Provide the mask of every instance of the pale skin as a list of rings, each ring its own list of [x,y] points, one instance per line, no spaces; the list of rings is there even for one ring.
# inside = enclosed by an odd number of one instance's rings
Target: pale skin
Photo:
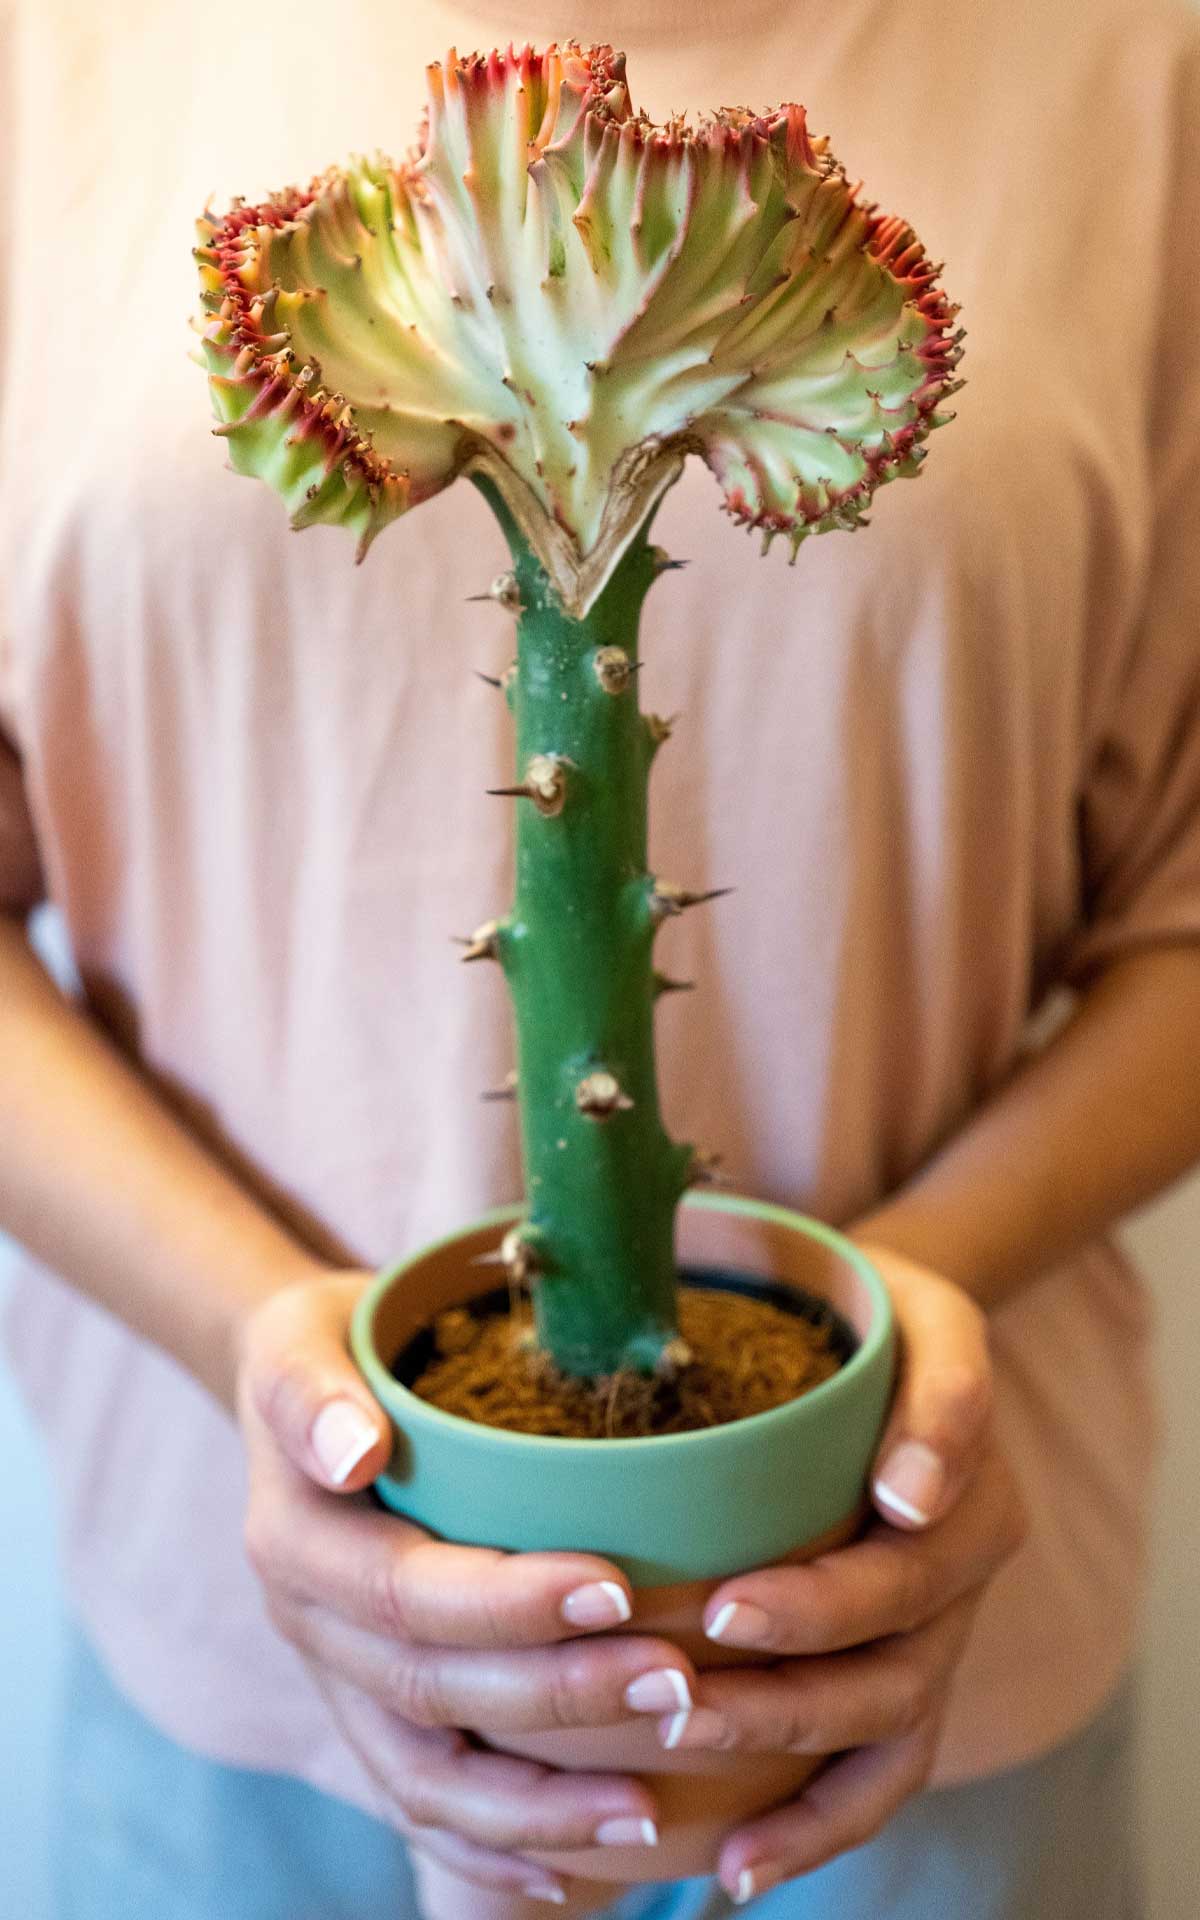
[[[250,1469],[246,1543],[276,1629],[300,1649],[401,1831],[419,1840],[431,1919],[507,1920],[557,1899],[578,1915],[601,1896],[530,1862],[526,1853],[589,1843],[608,1821],[654,1820],[651,1791],[621,1776],[569,1775],[482,1751],[455,1730],[474,1723],[499,1730],[609,1724],[641,1710],[655,1715],[663,1742],[841,1753],[794,1803],[726,1836],[719,1878],[741,1900],[818,1865],[875,1833],[928,1778],[949,1686],[982,1591],[1022,1537],[1021,1502],[992,1430],[986,1312],[1200,1158],[1200,1108],[1185,1095],[1200,1061],[1200,949],[1151,946],[1107,967],[1088,986],[1068,1027],[982,1106],[901,1191],[849,1228],[874,1252],[894,1298],[904,1345],[900,1390],[874,1473],[875,1519],[861,1540],[804,1568],[771,1568],[725,1581],[708,1603],[705,1622],[772,1655],[766,1671],[699,1675],[671,1643],[608,1629],[598,1608],[629,1585],[613,1564],[581,1553],[512,1555],[444,1545],[356,1497],[388,1457],[387,1424],[345,1351],[346,1322],[363,1270],[335,1267],[304,1247],[183,1128],[142,1073],[112,1047],[85,1010],[57,992],[27,944],[20,911],[37,890],[33,845],[0,874],[0,1061],[0,1223],[62,1275],[171,1354],[239,1421]],[[682,1675],[695,1703],[688,1719],[628,1700],[630,1685],[664,1669]],[[0,815],[20,809],[18,765],[0,741]]]

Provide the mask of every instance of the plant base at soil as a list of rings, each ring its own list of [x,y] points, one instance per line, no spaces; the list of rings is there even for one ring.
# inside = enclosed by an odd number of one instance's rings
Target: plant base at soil
[[[836,1373],[845,1357],[835,1327],[734,1292],[690,1285],[680,1294],[680,1332],[693,1357],[672,1373],[652,1377],[629,1369],[589,1381],[564,1376],[534,1344],[532,1312],[524,1298],[483,1313],[460,1307],[439,1314],[433,1328],[434,1351],[425,1366],[406,1382],[416,1394],[443,1410],[480,1424],[536,1435],[592,1439],[645,1437],[710,1428],[770,1410],[798,1397]]]

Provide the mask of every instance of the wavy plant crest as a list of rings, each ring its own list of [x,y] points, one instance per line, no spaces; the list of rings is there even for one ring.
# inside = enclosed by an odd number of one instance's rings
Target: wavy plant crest
[[[719,479],[730,514],[771,538],[857,527],[877,483],[915,472],[960,354],[954,316],[911,229],[864,202],[795,104],[762,116],[738,109],[658,127],[633,110],[621,54],[573,45],[457,58],[429,67],[429,109],[418,147],[401,165],[364,157],[309,184],[199,221],[203,356],[234,469],[268,479],[286,500],[294,527],[342,523],[357,533],[359,559],[384,525],[467,471],[488,476],[571,614],[585,614],[688,453],[698,453]]]

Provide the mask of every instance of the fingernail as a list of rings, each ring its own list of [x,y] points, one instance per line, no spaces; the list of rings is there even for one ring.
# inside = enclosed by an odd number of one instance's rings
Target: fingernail
[[[696,1747],[716,1747],[722,1745],[729,1733],[729,1724],[725,1716],[711,1709],[697,1708],[676,1714],[661,1732],[661,1742],[665,1749]]]
[[[945,1484],[945,1467],[940,1457],[925,1443],[914,1440],[904,1440],[891,1451],[873,1483],[874,1497],[884,1506],[912,1524],[923,1526],[930,1523]]]
[[[639,1846],[652,1847],[658,1844],[659,1836],[656,1824],[653,1820],[643,1817],[624,1816],[611,1818],[602,1822],[595,1831],[595,1840],[601,1846]]]
[[[707,1637],[723,1644],[746,1646],[760,1645],[767,1639],[770,1628],[769,1618],[764,1610],[750,1603],[730,1602],[721,1608],[706,1630]]]
[[[378,1440],[378,1428],[360,1406],[348,1399],[339,1398],[326,1403],[314,1419],[310,1435],[313,1452],[325,1475],[335,1485],[341,1486]]]
[[[530,1883],[523,1888],[523,1892],[530,1898],[562,1905],[566,1904],[567,1896],[565,1891],[562,1887],[545,1883]]]
[[[613,1581],[603,1581],[585,1585],[568,1594],[561,1603],[561,1613],[570,1624],[588,1627],[612,1626],[628,1621],[632,1612],[629,1600],[622,1587]]]
[[[639,1675],[626,1687],[624,1696],[627,1706],[638,1712],[660,1713],[691,1708],[693,1701],[687,1676],[679,1669],[659,1669]]]
[[[735,1905],[746,1905],[754,1896],[756,1891],[754,1873],[749,1869],[744,1869],[739,1872],[732,1897]]]
[[[772,1862],[763,1862],[754,1868],[744,1868],[739,1872],[732,1894],[733,1905],[744,1906],[758,1895],[771,1889],[784,1877],[782,1867]]]

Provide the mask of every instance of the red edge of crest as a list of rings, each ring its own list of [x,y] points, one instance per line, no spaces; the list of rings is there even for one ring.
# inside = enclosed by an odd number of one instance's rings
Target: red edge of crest
[[[901,466],[931,434],[930,418],[944,396],[962,354],[960,333],[951,330],[959,309],[936,283],[941,268],[933,266],[914,230],[900,217],[885,214],[859,198],[859,188],[848,188],[848,209],[862,212],[868,224],[859,248],[907,293],[905,303],[921,316],[925,337],[911,349],[925,365],[925,377],[912,397],[918,417],[895,431],[877,450],[859,450],[868,470],[858,484],[832,496],[821,513],[784,515],[770,508],[753,510],[739,487],[724,500],[724,511],[749,530],[800,535],[849,504],[865,507],[889,470]],[[803,109],[786,104],[765,124],[772,130],[785,128],[790,159],[797,133],[802,137],[805,164],[814,165],[818,157],[808,136]]]
[[[230,337],[217,349],[229,358],[232,378],[257,382],[260,391],[235,426],[284,409],[297,417],[290,438],[297,442],[314,437],[323,441],[326,478],[340,462],[348,486],[360,475],[373,507],[384,489],[399,488],[405,505],[412,504],[409,480],[351,426],[334,422],[349,404],[341,396],[326,395],[319,386],[310,394],[292,358],[290,346],[270,346],[282,330],[264,328],[261,308],[267,296],[246,289],[238,275],[249,250],[246,235],[264,227],[279,231],[298,224],[300,215],[342,176],[335,168],[313,180],[307,189],[287,187],[257,206],[235,200],[224,217],[205,216],[214,229],[205,246],[196,249],[198,256],[216,266],[221,278],[221,309]]]

